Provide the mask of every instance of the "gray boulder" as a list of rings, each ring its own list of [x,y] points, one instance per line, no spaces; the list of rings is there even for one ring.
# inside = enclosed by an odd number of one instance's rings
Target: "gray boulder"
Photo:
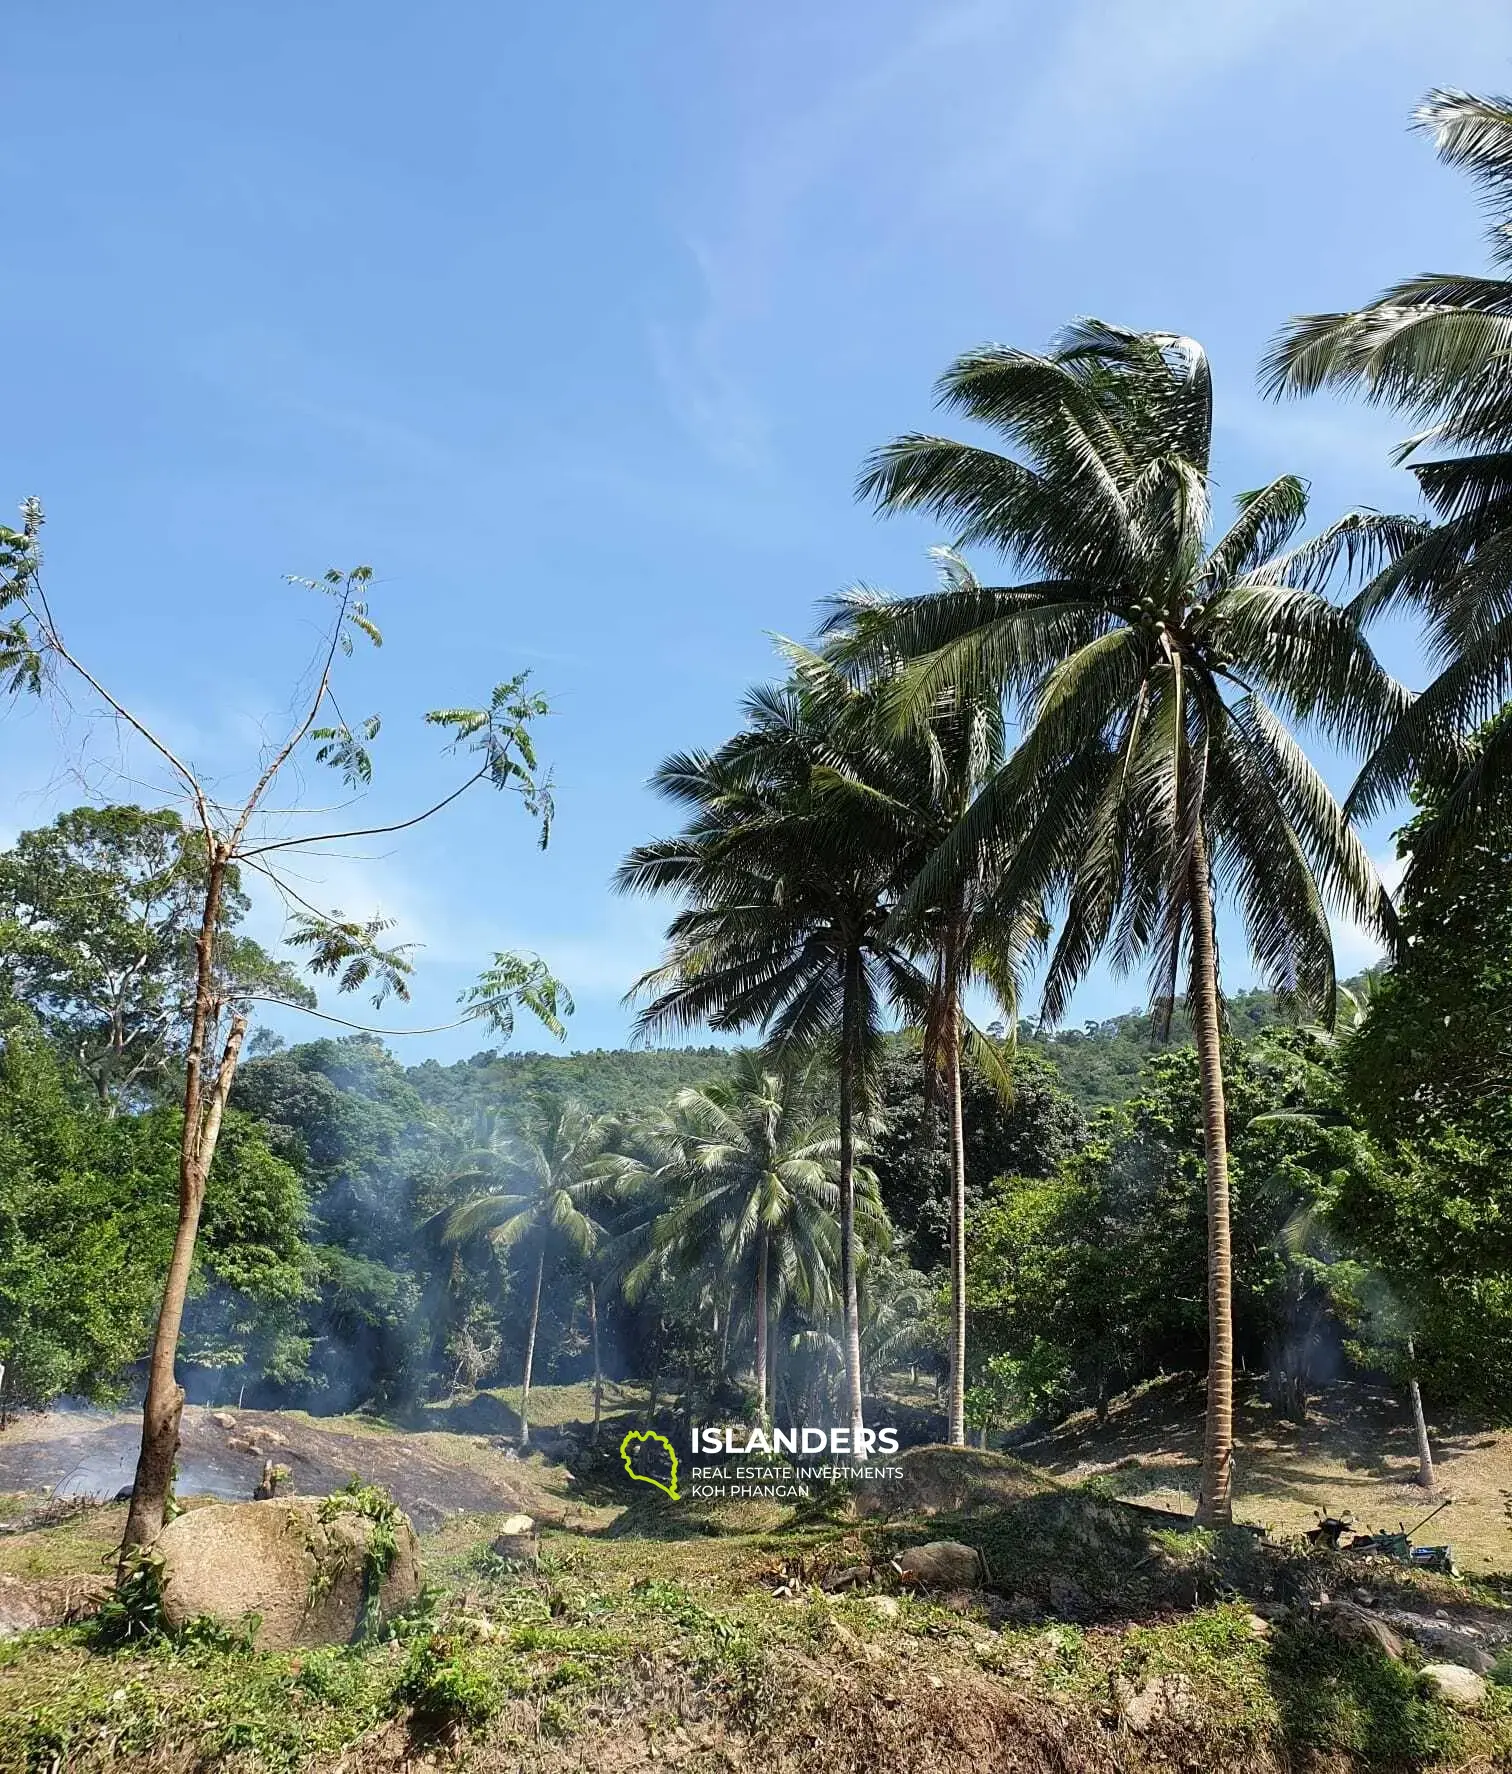
[[[974,1588],[982,1584],[983,1572],[980,1555],[975,1548],[953,1541],[937,1541],[906,1549],[897,1560],[898,1569],[905,1583],[925,1588],[949,1591]]]
[[[1439,1697],[1458,1709],[1474,1710],[1482,1704],[1486,1696],[1487,1684],[1483,1676],[1458,1664],[1436,1663],[1423,1666],[1422,1676],[1427,1679]]]
[[[163,1610],[166,1623],[175,1628],[205,1615],[235,1630],[253,1615],[260,1617],[254,1641],[260,1649],[352,1642],[363,1631],[370,1580],[369,1551],[375,1523],[349,1510],[322,1521],[320,1498],[295,1498],[193,1508],[166,1525],[154,1545],[164,1560]],[[418,1597],[422,1573],[417,1540],[408,1519],[401,1517],[396,1529],[397,1550],[378,1588],[378,1619],[385,1619]]]

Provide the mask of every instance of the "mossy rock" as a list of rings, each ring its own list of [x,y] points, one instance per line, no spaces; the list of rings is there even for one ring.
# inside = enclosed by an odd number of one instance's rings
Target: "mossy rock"
[[[402,1515],[387,1526],[395,1544],[387,1554],[378,1538],[384,1531],[376,1521],[354,1509],[333,1509],[320,1498],[296,1498],[196,1507],[165,1526],[154,1547],[163,1557],[163,1611],[166,1624],[177,1629],[196,1617],[208,1617],[235,1631],[259,1617],[254,1639],[259,1650],[352,1642],[418,1597],[422,1580],[418,1543],[410,1522]]]

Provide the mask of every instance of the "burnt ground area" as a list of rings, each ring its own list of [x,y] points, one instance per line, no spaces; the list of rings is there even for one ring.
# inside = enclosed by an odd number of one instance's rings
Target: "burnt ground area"
[[[249,1500],[268,1458],[289,1468],[286,1493],[324,1495],[356,1478],[385,1486],[422,1532],[461,1512],[489,1513],[522,1507],[528,1486],[523,1473],[512,1483],[505,1454],[481,1438],[420,1432],[413,1435],[352,1425],[326,1425],[297,1412],[221,1411],[189,1406],[182,1423],[177,1490],[183,1497],[208,1496],[223,1500]],[[0,1491],[111,1498],[132,1481],[140,1432],[138,1415],[68,1412],[21,1420],[0,1436]]]

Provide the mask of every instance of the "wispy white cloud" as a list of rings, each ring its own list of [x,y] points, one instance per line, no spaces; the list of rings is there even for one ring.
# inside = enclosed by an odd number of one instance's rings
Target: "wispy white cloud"
[[[763,408],[740,367],[742,330],[769,313],[781,277],[796,249],[800,213],[809,199],[852,162],[874,128],[922,85],[929,86],[958,56],[1002,33],[1007,15],[993,0],[963,0],[931,8],[925,20],[870,63],[849,56],[814,94],[782,115],[763,113],[759,129],[734,144],[732,164],[719,195],[719,221],[688,230],[688,246],[701,296],[691,323],[653,322],[649,330],[652,358],[674,414],[716,461],[746,469],[765,463],[769,425]]]
[[[1041,234],[1064,236],[1077,228],[1085,196],[1102,176],[1182,128],[1192,97],[1262,57],[1304,56],[1310,72],[1345,66],[1367,43],[1376,55],[1454,44],[1460,64],[1477,55],[1505,57],[1512,46],[1512,26],[1501,0],[1443,0],[1428,10],[1417,0],[1282,0],[1074,0],[1054,13],[985,0],[930,6],[912,31],[875,34],[886,46],[869,61],[856,59],[854,35],[828,66],[818,54],[804,61],[813,84],[785,113],[764,109],[703,189],[707,218],[688,227],[701,298],[690,321],[658,320],[650,329],[652,355],[672,410],[714,459],[741,468],[762,460],[770,429],[750,365],[752,337],[791,290],[838,274],[865,299],[865,278],[845,259],[870,250],[880,265],[899,240],[941,246],[966,219],[980,221],[982,201]],[[858,245],[856,215],[873,220],[882,239]],[[1181,201],[1181,168],[1174,167],[1164,201]],[[755,13],[740,26],[754,35],[765,22]],[[1436,68],[1423,79],[1454,77]]]
[[[1349,976],[1377,963],[1384,958],[1384,949],[1374,933],[1351,921],[1339,921],[1335,928],[1335,950],[1337,970],[1341,977]],[[1393,851],[1375,857],[1377,870],[1388,891],[1394,894],[1400,885],[1405,869],[1405,861]]]
[[[280,871],[294,892],[323,911],[338,910],[352,917],[380,916],[393,920],[384,941],[414,945],[416,967],[429,997],[432,984],[453,992],[476,975],[496,951],[520,951],[539,955],[577,998],[617,1001],[659,956],[667,909],[638,901],[606,899],[590,929],[557,927],[549,921],[494,915],[485,896],[458,901],[448,893],[445,877],[395,856],[285,853]],[[286,926],[286,902],[269,882],[248,878],[254,909],[248,921],[248,932],[272,948],[282,940]],[[338,1009],[329,990],[322,995],[322,1008]]]

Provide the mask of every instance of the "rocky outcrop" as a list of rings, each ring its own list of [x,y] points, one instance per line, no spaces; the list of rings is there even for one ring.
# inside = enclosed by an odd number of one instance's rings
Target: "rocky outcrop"
[[[24,1579],[0,1573],[0,1639],[22,1632],[66,1624],[86,1618],[93,1614],[110,1590],[109,1579],[102,1577],[59,1576]]]

